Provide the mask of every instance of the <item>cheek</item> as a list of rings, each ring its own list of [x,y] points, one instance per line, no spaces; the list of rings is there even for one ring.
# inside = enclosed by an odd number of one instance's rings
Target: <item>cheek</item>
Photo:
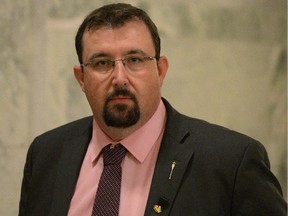
[[[88,100],[90,104],[93,108],[99,107],[101,103],[104,100],[105,96],[105,87],[100,83],[102,82],[98,80],[94,78],[94,79],[91,77],[87,77],[86,81],[85,79],[84,91]]]
[[[91,74],[87,74],[84,81],[85,87],[85,89],[84,87],[86,93],[92,95],[97,95],[101,94],[101,90],[102,91],[104,92],[106,88],[106,83],[105,79],[102,78],[96,75]]]
[[[155,102],[158,101],[161,96],[160,90],[161,86],[161,84],[158,76],[153,74],[153,76],[150,76],[146,78],[144,76],[142,80],[141,79],[141,84],[139,84],[140,87],[137,92],[139,96],[139,102],[143,104],[150,104]]]
[[[146,79],[145,83],[144,87],[145,85],[146,90],[153,94],[157,94],[160,91],[161,83],[160,79],[156,70],[155,72],[154,70],[153,74],[152,74]]]

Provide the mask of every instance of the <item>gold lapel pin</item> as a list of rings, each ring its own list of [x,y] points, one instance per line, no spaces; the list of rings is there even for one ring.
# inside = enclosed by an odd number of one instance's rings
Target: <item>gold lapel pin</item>
[[[173,172],[176,166],[176,162],[174,160],[171,165],[171,170],[170,171],[169,178],[167,179],[171,180],[172,178]]]
[[[162,209],[160,205],[154,205],[154,207],[153,208],[156,213],[160,214],[162,211]]]

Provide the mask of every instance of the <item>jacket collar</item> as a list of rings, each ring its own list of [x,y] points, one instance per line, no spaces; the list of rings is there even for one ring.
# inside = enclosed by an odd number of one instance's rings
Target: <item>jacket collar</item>
[[[163,99],[167,112],[167,123],[156,164],[151,186],[147,204],[145,214],[145,216],[150,216],[157,215],[168,216],[179,188],[183,179],[185,172],[193,157],[194,152],[197,147],[197,141],[193,140],[192,131],[188,130],[187,119],[183,115],[174,110],[170,104],[164,99]]]

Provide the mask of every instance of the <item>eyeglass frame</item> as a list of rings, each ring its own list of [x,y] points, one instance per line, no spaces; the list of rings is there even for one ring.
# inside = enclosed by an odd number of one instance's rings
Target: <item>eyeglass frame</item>
[[[135,57],[136,56],[128,56],[130,57],[125,57],[117,59],[109,58],[106,59],[106,61],[112,62],[112,66],[111,69],[110,69],[106,71],[101,72],[97,71],[94,71],[100,74],[106,74],[113,71],[115,67],[116,63],[117,62],[121,61],[124,67],[126,68],[125,66],[127,63],[127,59]],[[82,67],[82,71],[84,71],[84,68],[87,67],[93,63],[91,62],[95,59],[97,59],[97,57],[91,59],[86,63],[84,63],[80,65]],[[140,56],[143,57],[143,60],[148,61],[150,61],[156,59],[158,61],[157,57],[155,56]],[[128,68],[128,70],[129,68],[128,66]]]

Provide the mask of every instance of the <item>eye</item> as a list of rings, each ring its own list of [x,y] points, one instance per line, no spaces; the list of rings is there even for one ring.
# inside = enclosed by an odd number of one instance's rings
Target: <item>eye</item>
[[[93,69],[98,70],[105,69],[109,68],[112,64],[112,61],[109,59],[94,59],[90,62],[92,63],[90,64]]]
[[[143,57],[136,56],[133,56],[126,58],[126,62],[129,64],[138,64],[143,62]]]

